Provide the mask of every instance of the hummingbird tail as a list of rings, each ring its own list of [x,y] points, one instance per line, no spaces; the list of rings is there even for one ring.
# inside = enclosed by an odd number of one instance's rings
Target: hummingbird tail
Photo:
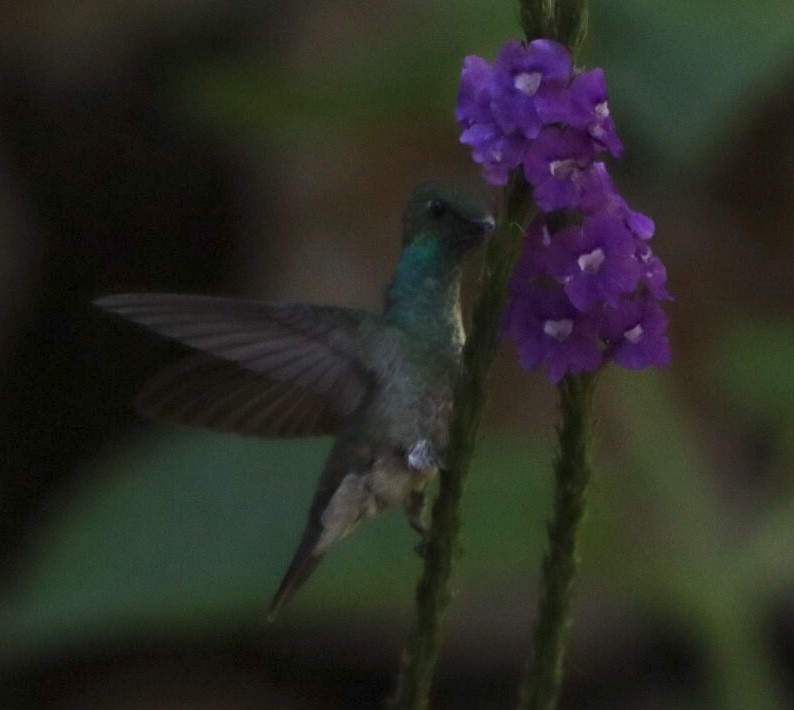
[[[274,621],[282,605],[296,593],[308,579],[323,557],[323,553],[318,553],[301,545],[295,555],[271,603],[267,618],[269,623]]]

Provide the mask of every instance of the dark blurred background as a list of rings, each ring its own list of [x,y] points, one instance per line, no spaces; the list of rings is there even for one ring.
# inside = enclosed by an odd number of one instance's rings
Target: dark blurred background
[[[6,0],[0,32],[0,702],[2,708],[373,708],[387,694],[412,614],[412,595],[419,568],[412,535],[398,514],[382,516],[335,551],[276,624],[266,625],[263,613],[297,540],[328,441],[269,442],[149,425],[136,418],[129,403],[137,386],[181,351],[88,305],[99,294],[130,290],[166,290],[325,302],[377,309],[397,253],[399,213],[412,184],[432,177],[456,180],[495,200],[458,142],[453,108],[462,57],[473,52],[492,58],[501,42],[519,35],[515,3],[327,0],[322,3],[185,0]],[[666,260],[676,301],[669,307],[675,364],[665,373],[608,372],[599,383],[597,469],[586,526],[563,708],[718,708],[760,710],[794,707],[794,42],[794,6],[789,2],[605,0],[591,4],[591,33],[581,63],[606,67],[611,108],[628,149],[612,172],[633,206],[657,219],[656,251]],[[542,375],[521,373],[506,346],[493,373],[486,428],[467,494],[465,536],[437,687],[437,708],[509,708],[528,644],[549,498],[555,392]]]

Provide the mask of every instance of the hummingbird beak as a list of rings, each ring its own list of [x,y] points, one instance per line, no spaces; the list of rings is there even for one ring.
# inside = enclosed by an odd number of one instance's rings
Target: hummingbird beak
[[[494,217],[488,214],[486,217],[479,221],[475,223],[479,228],[484,236],[488,236],[492,234],[495,230],[496,223]]]
[[[478,246],[489,236],[495,231],[495,220],[490,214],[480,219],[469,221],[470,226],[464,237],[466,243],[474,246]]]

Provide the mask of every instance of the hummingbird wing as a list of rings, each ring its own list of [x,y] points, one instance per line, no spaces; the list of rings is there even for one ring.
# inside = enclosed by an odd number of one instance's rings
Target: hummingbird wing
[[[305,304],[273,304],[224,298],[170,294],[143,294],[119,294],[98,299],[95,304],[199,351],[158,374],[145,385],[135,404],[149,418],[206,427],[217,430],[271,436],[303,436],[335,433],[343,422],[361,406],[371,387],[372,377],[362,360],[358,337],[360,328],[377,317],[372,314],[349,309]]]
[[[329,402],[326,396],[288,382],[280,382],[207,354],[199,353],[181,360],[157,374],[145,383],[135,400],[135,406],[139,413],[152,420],[197,426],[217,431],[273,437],[295,437],[334,434],[346,419]]]

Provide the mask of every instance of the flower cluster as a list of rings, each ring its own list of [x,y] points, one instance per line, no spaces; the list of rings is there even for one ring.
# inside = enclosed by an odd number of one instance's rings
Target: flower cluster
[[[669,299],[665,267],[648,245],[655,228],[651,218],[631,210],[612,182],[604,162],[595,159],[602,152],[619,158],[623,149],[608,109],[606,84],[602,70],[578,71],[565,47],[551,40],[536,40],[526,45],[511,41],[504,46],[492,66],[476,55],[465,58],[456,116],[463,129],[460,141],[471,146],[474,160],[481,165],[485,179],[495,185],[506,185],[510,171],[521,169],[532,190],[532,199],[541,212],[527,230],[523,250],[512,277],[504,331],[515,340],[519,359],[528,370],[547,364],[550,378],[556,382],[566,375],[593,372],[609,359],[630,368],[668,365],[670,358],[666,319],[659,302]]]

